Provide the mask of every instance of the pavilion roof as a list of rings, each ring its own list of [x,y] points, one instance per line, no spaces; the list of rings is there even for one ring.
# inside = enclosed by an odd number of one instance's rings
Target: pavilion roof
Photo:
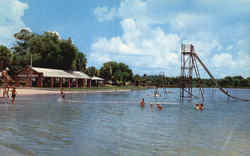
[[[73,74],[75,77],[83,79],[91,79],[91,77],[90,77],[86,74],[80,71],[74,71],[70,74]]]
[[[32,67],[33,70],[39,73],[43,73],[43,76],[46,77],[50,77],[65,78],[77,78],[77,77],[71,74],[70,73],[63,70],[55,69],[44,68],[36,67]]]
[[[105,79],[98,77],[94,76],[90,79],[94,80],[98,80],[103,81]]]

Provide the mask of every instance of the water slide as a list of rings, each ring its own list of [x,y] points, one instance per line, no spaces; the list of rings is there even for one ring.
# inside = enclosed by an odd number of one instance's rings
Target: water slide
[[[229,94],[227,90],[219,86],[218,82],[216,80],[206,66],[201,60],[198,56],[197,54],[194,54],[195,57],[199,62],[208,74],[212,80],[216,85],[216,88],[217,86],[219,90],[223,93],[229,97],[232,97],[230,98],[235,99],[243,101],[250,101],[250,99],[245,99],[233,96],[230,94]]]

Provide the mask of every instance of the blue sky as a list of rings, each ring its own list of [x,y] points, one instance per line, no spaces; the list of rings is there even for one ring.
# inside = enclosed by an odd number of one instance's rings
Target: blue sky
[[[245,77],[250,77],[250,16],[250,0],[201,0],[191,0],[189,1],[179,0],[83,0],[62,1],[60,0],[0,0],[0,43],[10,47],[14,42],[13,34],[23,28],[29,28],[32,32],[39,33],[46,31],[56,31],[64,38],[72,37],[73,41],[81,51],[87,55],[88,62],[88,66],[93,65],[100,68],[103,63],[109,61],[114,61],[123,62],[129,65],[135,73],[142,74],[158,74],[164,72],[170,76],[178,76],[180,73],[180,49],[181,43],[193,43],[197,53],[216,77],[223,77],[227,75],[241,75]],[[201,70],[201,75],[206,78],[206,74]]]

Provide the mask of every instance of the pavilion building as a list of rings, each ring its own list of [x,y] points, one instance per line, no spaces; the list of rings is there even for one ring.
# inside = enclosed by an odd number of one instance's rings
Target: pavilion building
[[[45,68],[31,67],[29,66],[18,72],[17,76],[16,74],[16,79],[19,84],[28,87],[36,86],[37,87],[45,87],[52,88],[59,87],[76,88],[91,87],[91,81],[96,81],[96,80],[94,80],[86,74],[82,72],[78,71],[71,71],[69,72],[64,70],[54,69]],[[102,80],[98,80],[97,81],[101,81]]]

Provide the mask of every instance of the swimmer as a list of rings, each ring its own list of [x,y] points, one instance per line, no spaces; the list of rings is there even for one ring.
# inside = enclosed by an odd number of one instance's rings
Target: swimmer
[[[63,100],[65,97],[65,95],[63,91],[63,88],[61,88],[60,93]]]
[[[200,104],[200,110],[203,110],[204,109],[204,105],[202,104]]]
[[[15,87],[13,87],[12,92],[12,103],[13,105],[16,97],[16,95],[17,93]]]
[[[199,110],[200,107],[198,106],[201,104],[195,104],[195,107],[193,107],[197,110]]]
[[[202,104],[195,104],[195,109],[198,110],[203,110],[204,109],[204,105]]]
[[[163,108],[160,104],[157,104],[157,108],[160,110]]]
[[[144,102],[144,98],[142,98],[141,104],[140,102],[141,107],[144,107],[145,103]]]

